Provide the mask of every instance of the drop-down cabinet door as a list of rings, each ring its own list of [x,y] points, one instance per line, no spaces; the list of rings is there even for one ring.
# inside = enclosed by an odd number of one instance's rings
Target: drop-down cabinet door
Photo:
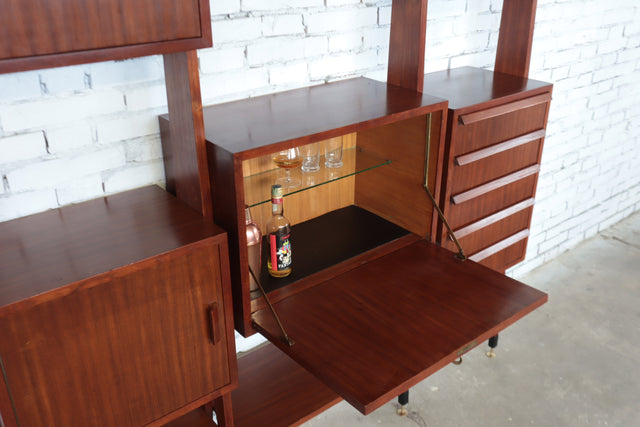
[[[254,325],[270,340],[361,412],[368,414],[544,303],[547,299],[546,294],[500,274],[472,261],[460,261],[450,252],[426,241],[418,241],[342,274],[275,304],[275,309],[294,344],[290,347],[282,341],[282,333],[269,309],[262,309],[253,314]]]

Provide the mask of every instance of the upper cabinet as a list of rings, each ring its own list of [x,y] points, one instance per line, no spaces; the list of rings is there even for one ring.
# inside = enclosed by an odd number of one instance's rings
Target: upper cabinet
[[[3,10],[0,19],[0,73],[5,73],[99,61],[189,50],[211,46],[211,30],[209,4],[207,0],[124,0],[116,2],[109,0],[62,0],[55,2],[44,2],[37,0],[10,0],[3,3]]]

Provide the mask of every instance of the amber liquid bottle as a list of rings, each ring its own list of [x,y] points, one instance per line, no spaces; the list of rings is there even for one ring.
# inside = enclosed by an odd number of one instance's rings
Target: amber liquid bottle
[[[269,241],[269,252],[267,258],[267,265],[269,274],[274,277],[286,277],[291,273],[292,268],[291,226],[288,219],[283,216],[283,188],[279,185],[273,185],[271,190],[272,214],[266,225],[266,231]]]

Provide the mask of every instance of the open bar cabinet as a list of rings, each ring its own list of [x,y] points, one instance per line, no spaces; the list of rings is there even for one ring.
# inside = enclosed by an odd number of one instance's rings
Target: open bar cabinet
[[[494,345],[498,332],[546,302],[548,295],[502,274],[524,257],[552,85],[528,79],[536,0],[504,0],[495,71],[467,68],[424,75],[427,0],[394,1],[392,8],[388,77],[385,83],[365,78],[351,79],[202,108],[196,48],[211,45],[207,0],[193,0],[180,7],[200,29],[173,28],[158,36],[159,23],[180,1],[149,2],[150,9],[125,2],[148,31],[139,39],[125,21],[119,27],[91,1],[84,4],[85,15],[98,20],[90,27],[79,25],[68,34],[102,28],[107,36],[86,46],[60,34],[36,51],[21,43],[21,29],[10,23],[15,41],[1,44],[0,73],[156,53],[163,53],[169,113],[159,118],[168,190],[137,190],[162,199],[167,213],[157,225],[168,238],[183,233],[181,222],[168,213],[185,208],[183,220],[203,222],[202,233],[164,253],[146,253],[108,274],[68,279],[46,292],[3,304],[0,320],[11,325],[22,310],[33,308],[28,298],[50,302],[62,313],[69,289],[94,289],[119,302],[119,280],[151,287],[161,258],[177,256],[176,267],[162,263],[196,294],[215,290],[217,297],[190,301],[175,309],[176,318],[188,319],[207,343],[188,345],[166,339],[166,352],[187,357],[188,349],[217,343],[208,385],[177,400],[168,398],[167,405],[149,412],[144,419],[124,417],[120,425],[165,424],[172,426],[214,425],[210,415],[213,406],[220,426],[295,426],[343,399],[366,415],[486,340]],[[271,279],[263,268],[259,275],[266,294],[251,290],[245,229],[245,206],[263,230],[270,213],[269,188],[278,174],[271,158],[280,149],[339,140],[345,151],[344,167],[300,176],[303,185],[284,195],[285,214],[292,223],[293,273],[285,279]],[[21,416],[12,385],[27,379],[30,370],[12,367],[0,389],[0,410],[6,425],[16,425]],[[135,215],[137,192],[74,206],[79,223],[96,208],[102,209],[103,221],[110,222],[110,200],[123,202],[125,215]],[[262,333],[271,342],[236,360],[231,323],[243,336]],[[134,222],[129,231],[115,227],[114,232],[149,239],[145,224]],[[218,255],[195,258],[188,256],[194,247],[212,246]],[[17,366],[26,361],[15,349],[1,349],[3,360],[14,360]],[[162,388],[182,387],[180,380],[168,378],[152,391],[163,397]],[[135,413],[136,397],[119,400],[122,413]],[[81,6],[71,1],[55,10],[66,18]],[[20,238],[23,219],[2,226]],[[160,322],[150,336],[177,333]],[[183,377],[190,384],[208,368],[201,367]],[[452,234],[434,208],[435,200],[451,223]],[[133,312],[131,325],[139,328],[141,312]],[[26,6],[11,6],[22,16],[33,10]],[[97,241],[94,233],[86,232],[84,242]],[[18,350],[30,351],[13,335]],[[55,223],[49,213],[34,216]],[[458,234],[462,250],[449,239]],[[169,298],[164,303],[168,313],[174,308]],[[31,324],[28,334],[38,333],[38,325]],[[85,356],[79,355],[77,365],[80,370]],[[86,349],[89,353],[98,347],[97,341]],[[92,408],[91,392],[84,403]]]
[[[360,78],[208,107],[203,110],[215,222],[228,230],[236,328],[247,336],[257,331],[365,415],[400,394],[441,367],[448,364],[546,301],[546,295],[477,263],[460,259],[434,242],[438,219],[424,186],[438,199],[445,145],[447,101],[401,87]],[[280,149],[312,143],[322,143],[331,138],[340,138],[354,160],[345,163],[345,172],[336,177],[323,173],[299,175],[302,181],[313,180],[313,184],[284,195],[285,214],[291,221],[294,268],[290,278],[270,279],[264,265],[260,280],[292,344],[288,343],[264,296],[250,291],[244,208],[252,205],[252,216],[261,226],[269,215],[269,187],[277,173],[271,157]]]

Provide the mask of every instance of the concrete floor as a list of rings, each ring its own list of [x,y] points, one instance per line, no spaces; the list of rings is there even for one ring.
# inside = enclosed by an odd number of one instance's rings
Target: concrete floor
[[[365,418],[344,401],[306,423],[304,427],[359,426],[424,426],[435,427],[458,426],[640,426],[640,212],[524,276],[521,281],[549,293],[549,302],[501,333],[495,359],[485,357],[486,343],[467,353],[461,365],[449,365],[410,390],[409,416],[403,418],[395,415],[396,402],[388,403]]]

